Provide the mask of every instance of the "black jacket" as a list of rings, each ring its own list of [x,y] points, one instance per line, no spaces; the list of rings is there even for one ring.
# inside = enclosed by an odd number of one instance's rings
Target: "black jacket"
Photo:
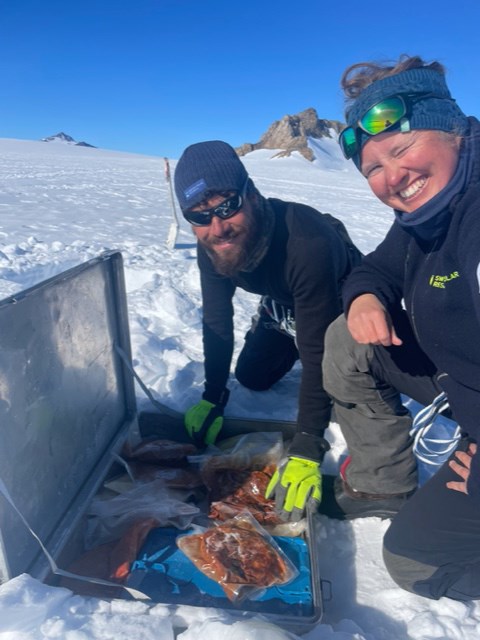
[[[480,442],[480,122],[471,118],[471,135],[476,139],[472,174],[468,185],[449,205],[451,215],[445,235],[435,240],[423,241],[415,238],[395,221],[383,242],[353,272],[345,284],[343,296],[346,310],[356,296],[368,292],[375,294],[389,310],[397,307],[403,299],[410,322],[421,347],[438,369],[438,381],[447,393],[453,415],[467,435]],[[469,488],[480,492],[480,453],[474,459]]]
[[[235,278],[227,278],[218,274],[204,249],[198,244],[198,262],[201,274],[206,385],[206,398],[216,403],[227,384],[233,351],[233,309],[232,300],[236,287],[255,293],[271,296],[275,301],[294,310],[297,344],[302,366],[302,375],[298,409],[297,432],[290,453],[314,459],[321,457],[322,447],[315,449],[316,438],[302,438],[300,434],[321,437],[330,420],[331,402],[323,388],[321,363],[324,349],[324,335],[328,326],[341,312],[341,286],[352,267],[360,262],[361,254],[353,245],[341,223],[327,214],[321,214],[309,206],[268,199],[275,215],[274,231],[267,253],[258,266],[251,272],[242,272]]]

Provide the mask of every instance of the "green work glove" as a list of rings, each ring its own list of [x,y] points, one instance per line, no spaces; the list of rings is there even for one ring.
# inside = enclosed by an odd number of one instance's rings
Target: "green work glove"
[[[277,509],[284,520],[297,521],[303,517],[307,503],[311,498],[320,504],[322,493],[322,481],[319,463],[312,460],[291,456],[275,472],[268,485],[265,496],[269,498],[274,494]]]
[[[214,443],[223,425],[223,416],[224,406],[212,403],[203,399],[192,407],[185,413],[184,420],[185,427],[190,437],[198,447],[202,447]]]

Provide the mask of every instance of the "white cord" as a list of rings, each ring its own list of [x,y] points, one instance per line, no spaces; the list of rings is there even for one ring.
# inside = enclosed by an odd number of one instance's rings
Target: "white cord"
[[[457,424],[451,437],[443,438],[434,437],[429,435],[430,430],[435,426],[435,420],[449,405],[446,394],[444,392],[435,398],[432,403],[418,412],[413,421],[410,435],[414,436],[413,451],[418,460],[430,465],[439,466],[443,464],[445,460],[456,448],[457,444],[461,437],[461,427]]]

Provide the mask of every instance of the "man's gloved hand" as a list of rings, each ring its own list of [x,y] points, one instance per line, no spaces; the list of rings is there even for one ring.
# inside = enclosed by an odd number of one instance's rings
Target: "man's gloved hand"
[[[274,494],[277,509],[284,520],[297,521],[303,517],[307,503],[310,498],[320,503],[322,494],[322,482],[320,464],[312,460],[291,456],[276,470],[269,483],[264,497],[269,498]]]
[[[203,399],[192,407],[185,413],[184,420],[185,427],[190,437],[198,447],[202,447],[214,443],[223,425],[223,418],[224,406],[220,404],[215,404]]]

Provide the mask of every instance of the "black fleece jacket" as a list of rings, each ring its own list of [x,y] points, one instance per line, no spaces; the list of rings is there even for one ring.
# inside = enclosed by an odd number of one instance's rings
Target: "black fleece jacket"
[[[275,218],[273,234],[267,253],[258,266],[251,272],[242,272],[232,279],[218,274],[205,250],[198,243],[198,262],[200,270],[203,305],[203,328],[206,384],[204,398],[213,402],[220,401],[227,384],[233,351],[233,307],[232,300],[236,287],[255,293],[271,296],[275,301],[293,309],[296,323],[297,344],[302,366],[302,374],[298,408],[297,433],[290,449],[290,454],[312,459],[321,459],[323,451],[329,448],[323,441],[323,434],[330,421],[331,402],[323,388],[321,363],[324,349],[324,335],[328,326],[341,312],[341,286],[352,267],[360,262],[361,254],[353,245],[340,221],[302,204],[284,202],[277,199],[269,199]]]
[[[412,235],[395,221],[384,241],[352,272],[345,285],[343,295],[346,311],[354,299],[364,293],[374,293],[388,309],[393,309],[404,302],[409,319],[421,347],[438,369],[438,381],[447,394],[452,412],[465,434],[480,443],[480,122],[471,118],[471,135],[475,141],[472,177],[464,191],[455,197],[449,206],[450,216],[444,235],[434,240],[422,241]],[[468,490],[480,495],[480,450],[473,459]]]

